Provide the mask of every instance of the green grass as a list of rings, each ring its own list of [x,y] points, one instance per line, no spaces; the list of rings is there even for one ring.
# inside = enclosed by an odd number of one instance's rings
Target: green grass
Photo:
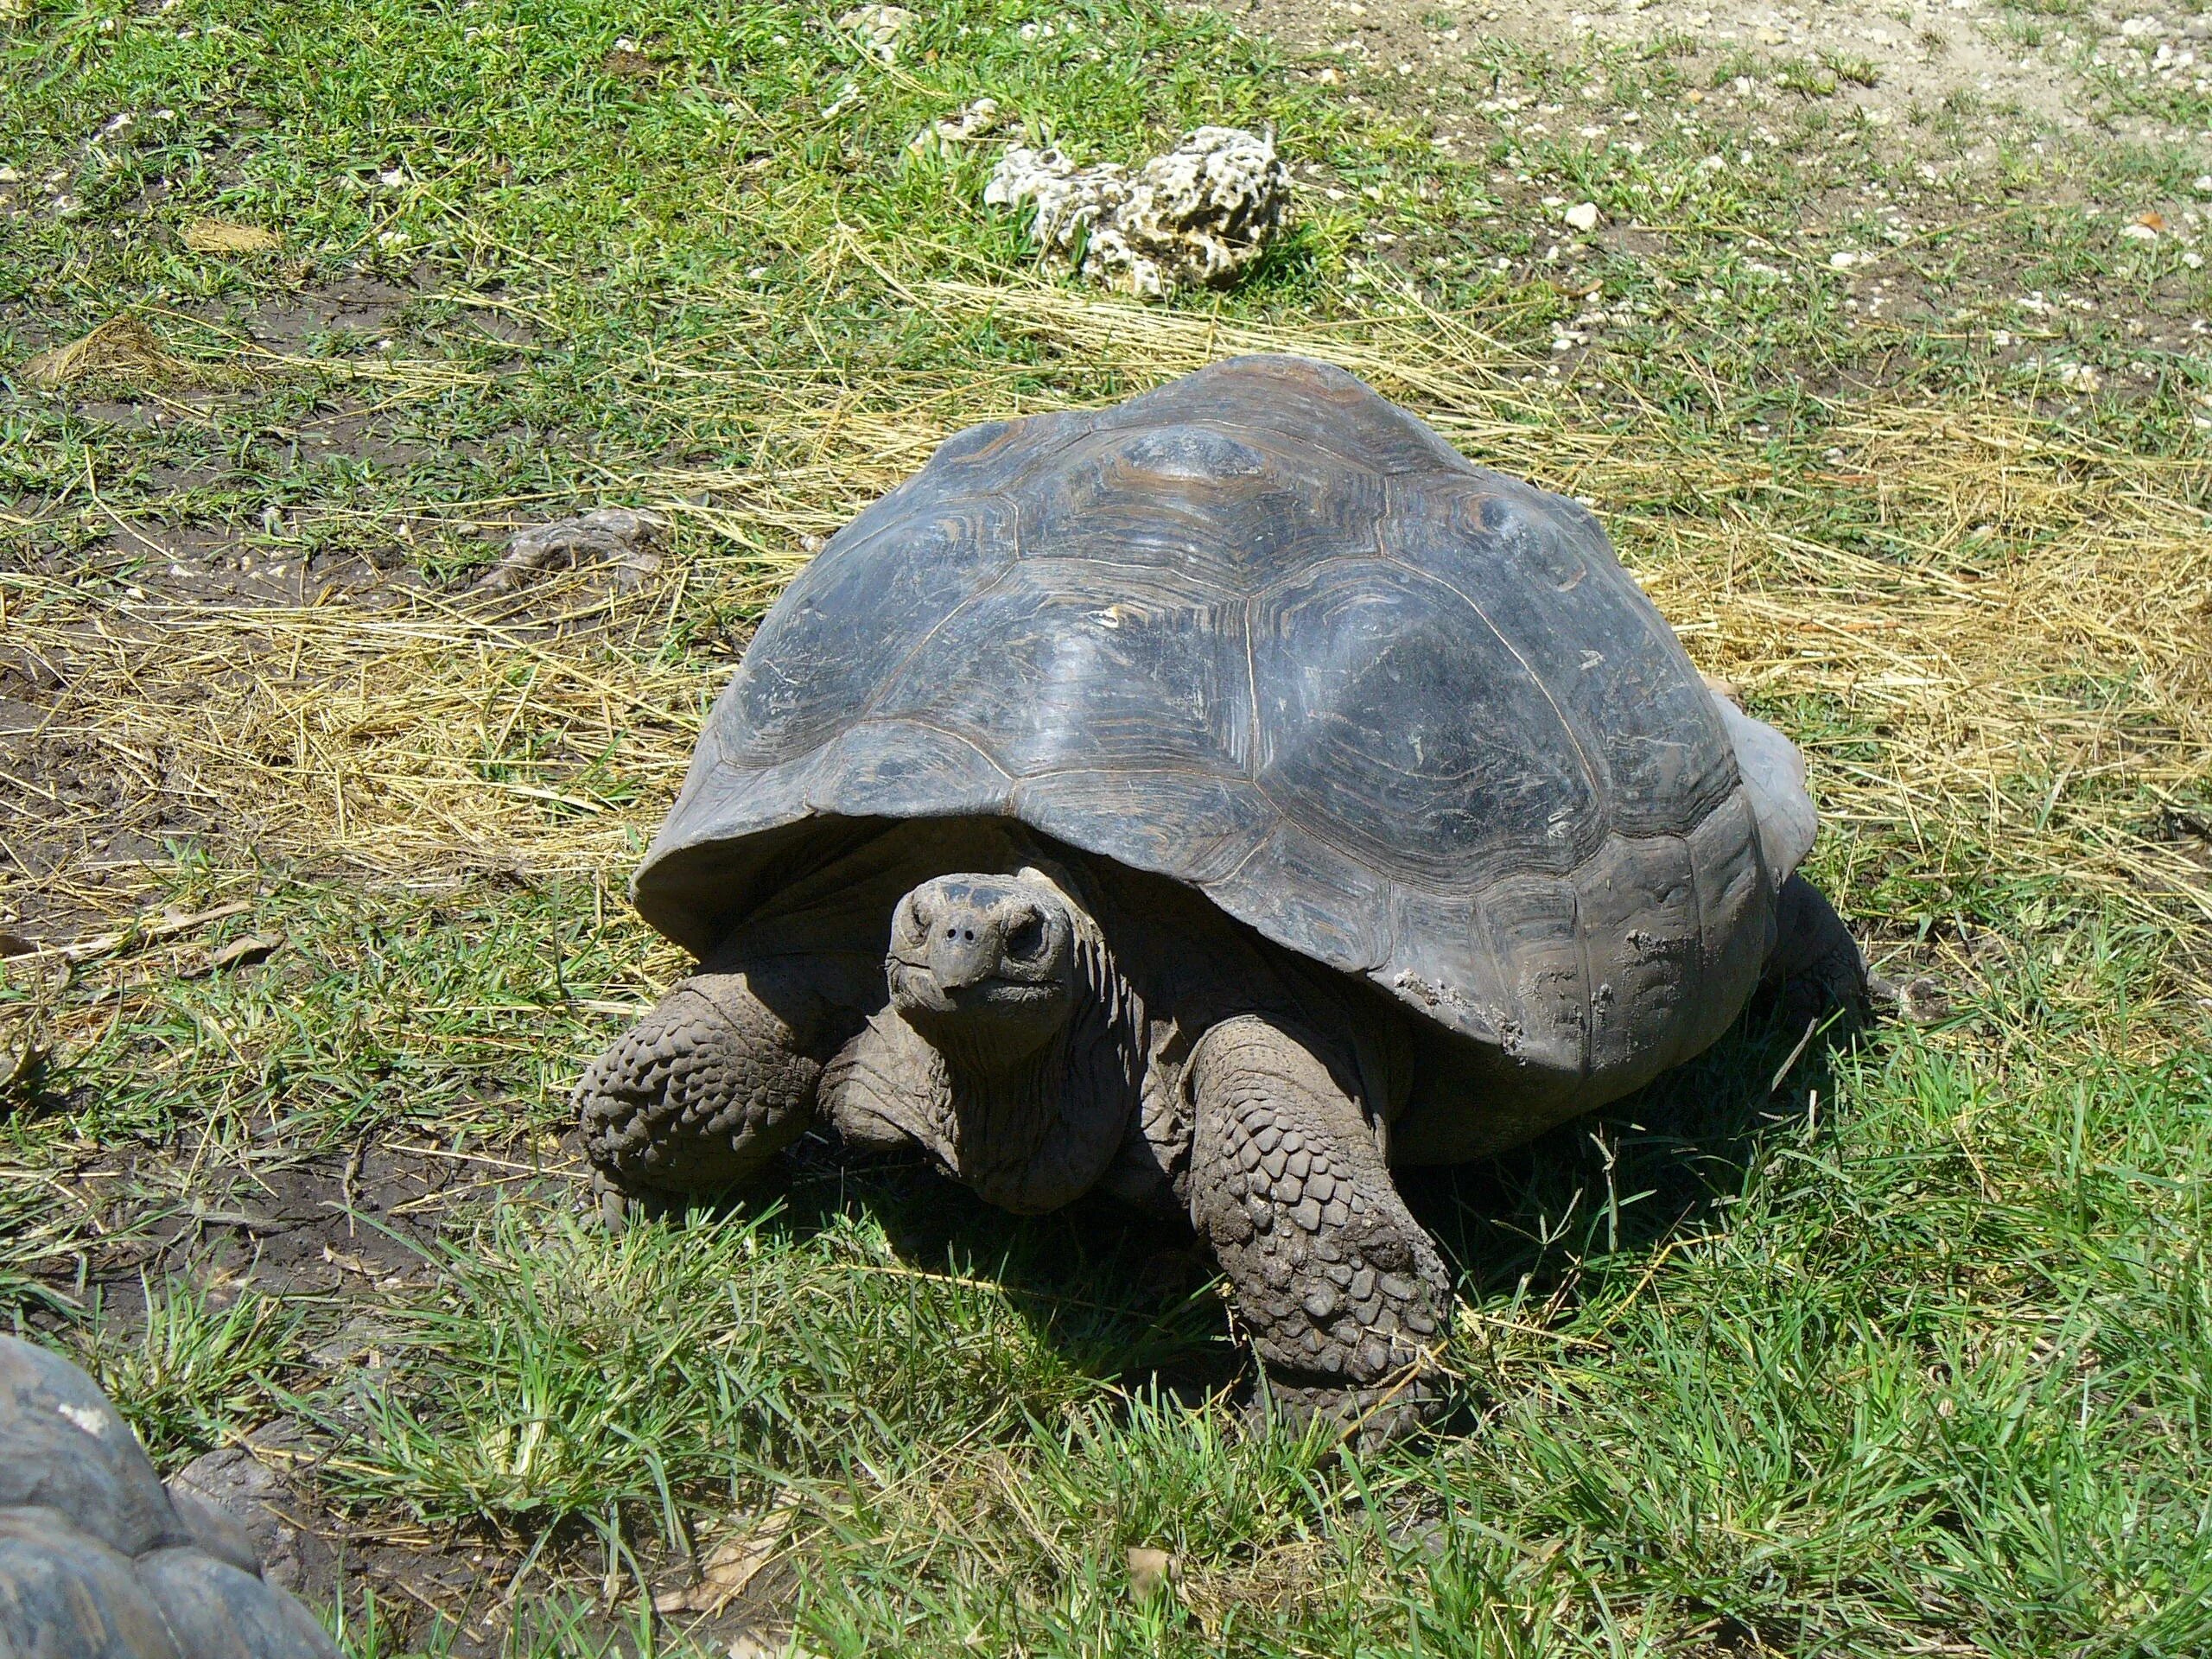
[[[1332,86],[1208,17],[1132,4],[962,3],[927,11],[885,69],[820,11],[781,4],[41,3],[0,34],[0,694],[38,711],[0,810],[0,923],[80,952],[0,960],[0,1051],[20,1026],[51,1056],[0,1123],[0,1297],[18,1322],[91,1363],[168,1465],[285,1413],[324,1442],[315,1491],[378,1563],[334,1617],[355,1658],[454,1651],[461,1638],[403,1588],[408,1550],[477,1551],[512,1655],[705,1651],[648,1603],[724,1539],[774,1537],[756,1613],[812,1653],[2191,1655],[2212,1645],[2212,913],[2200,827],[2212,813],[2212,689],[2200,607],[2212,534],[2202,265],[2119,228],[2190,205],[2204,154],[2003,128],[1967,103],[1883,129],[1843,108],[1868,67],[1484,44],[1415,94]],[[1589,498],[1694,654],[1804,744],[1829,821],[1815,869],[1893,974],[1942,980],[1951,1014],[1834,1051],[1758,1020],[1638,1098],[1486,1166],[1408,1183],[1460,1273],[1452,1433],[1365,1459],[1279,1432],[1243,1434],[1225,1394],[1242,1370],[1205,1268],[1105,1206],[1016,1221],[910,1170],[802,1159],[743,1201],[608,1235],[584,1223],[560,1135],[576,1070],[683,963],[627,913],[620,885],[675,787],[698,719],[763,607],[811,546],[970,419],[1117,397],[1243,346],[1290,346],[1345,360],[1481,457]],[[987,93],[1031,137],[1127,161],[1205,120],[1274,125],[1302,185],[1297,231],[1238,290],[1149,308],[1101,302],[1033,269],[1018,225],[979,206],[995,146],[916,158],[912,134]],[[633,595],[562,577],[505,616],[465,594],[508,526],[614,499],[673,519],[668,562]],[[338,1255],[385,1247],[411,1267],[339,1271],[330,1293],[278,1287],[270,1242],[206,1223],[310,1174]],[[26,359],[130,311],[162,358],[59,392],[31,385]],[[373,1190],[369,1154],[468,1176],[428,1210]],[[205,216],[276,232],[274,251],[195,254],[181,232]],[[1417,110],[1456,100],[1477,131],[1447,160]],[[1129,1548],[1170,1552],[1173,1593],[1131,1597]],[[66,690],[10,677],[17,648],[60,664]],[[283,937],[258,965],[218,965],[246,933]]]
[[[220,1308],[208,1290],[188,1281],[141,1281],[141,1312],[128,1336],[99,1325],[99,1307],[91,1309],[94,1323],[79,1357],[110,1397],[126,1404],[131,1421],[158,1464],[167,1465],[243,1435],[274,1414],[276,1376],[296,1363],[302,1310],[250,1289],[231,1293]]]

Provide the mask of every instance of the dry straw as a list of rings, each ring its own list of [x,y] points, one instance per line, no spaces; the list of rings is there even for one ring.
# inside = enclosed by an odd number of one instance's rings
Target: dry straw
[[[200,219],[184,226],[180,237],[187,249],[196,252],[235,253],[272,251],[282,246],[282,238],[265,228],[213,219]]]
[[[1032,287],[938,286],[916,301],[1034,337],[1059,392],[1001,370],[858,385],[753,369],[736,354],[656,361],[626,394],[752,429],[756,465],[653,470],[607,486],[677,524],[676,555],[637,593],[613,594],[588,571],[554,578],[531,594],[526,620],[462,594],[389,589],[381,601],[231,608],[110,601],[32,574],[0,576],[10,634],[73,665],[46,735],[93,747],[132,785],[120,818],[198,822],[273,855],[396,873],[486,864],[621,873],[670,799],[726,663],[661,649],[679,616],[756,611],[827,534],[967,422],[1068,402],[1106,401],[1237,351],[1296,351],[1337,361],[1420,411],[1474,458],[1591,499],[1696,659],[1798,724],[1835,837],[1831,868],[1864,897],[1890,871],[1941,884],[2007,874],[2106,899],[2164,934],[2183,980],[2202,985],[2212,881],[2193,842],[2158,838],[2158,810],[2212,776],[2212,485],[2203,456],[2147,456],[2079,439],[1999,397],[1940,407],[1870,398],[1837,409],[1833,472],[1808,484],[1777,480],[1752,442],[1686,436],[1658,416],[1535,379],[1465,321],[1413,308],[1357,325],[1257,327]],[[163,360],[144,326],[119,320],[41,372],[63,378]],[[373,365],[385,400],[431,397],[455,372],[405,361]],[[530,522],[578,505],[507,500],[450,508],[455,518]],[[1881,535],[1847,547],[1808,488]]]

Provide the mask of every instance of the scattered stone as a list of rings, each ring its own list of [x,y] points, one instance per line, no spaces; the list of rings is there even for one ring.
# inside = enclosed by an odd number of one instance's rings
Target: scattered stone
[[[915,12],[897,5],[873,3],[849,10],[836,19],[836,26],[858,36],[866,52],[887,66],[897,60],[899,37],[919,19]]]
[[[1169,1592],[1179,1580],[1179,1566],[1167,1551],[1153,1548],[1130,1547],[1127,1552],[1129,1591],[1132,1599],[1142,1603]]]
[[[563,560],[571,569],[590,561],[613,564],[619,588],[633,588],[658,568],[662,556],[658,544],[665,524],[658,518],[628,508],[611,507],[521,531],[511,537],[508,553],[494,569],[474,585],[479,593],[503,593],[516,590],[535,575]]]
[[[1600,211],[1593,202],[1584,201],[1568,208],[1563,216],[1565,223],[1571,228],[1580,232],[1587,233],[1595,230],[1600,220]]]
[[[631,37],[620,36],[601,62],[602,72],[615,78],[636,81],[650,80],[658,78],[658,65],[639,41]]]
[[[1162,298],[1187,285],[1225,286],[1233,282],[1269,246],[1283,223],[1290,195],[1288,172],[1276,156],[1272,137],[1237,129],[1205,126],[1186,135],[1173,149],[1145,163],[1134,176],[1116,163],[1079,168],[1058,149],[1015,146],[1003,156],[983,194],[987,205],[1009,207],[1034,203],[1032,235],[1046,256],[1108,287],[1147,298]]]
[[[950,145],[971,142],[994,130],[998,124],[999,107],[997,100],[986,97],[973,101],[951,118],[938,121],[915,135],[907,146],[912,153],[922,154]]]

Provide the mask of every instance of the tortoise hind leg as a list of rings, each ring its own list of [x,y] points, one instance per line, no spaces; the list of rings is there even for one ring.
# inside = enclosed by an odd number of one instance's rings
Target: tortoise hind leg
[[[572,1096],[588,1155],[615,1219],[624,1198],[714,1194],[740,1184],[804,1131],[813,1119],[822,1065],[810,1053],[810,996],[785,995],[787,986],[738,972],[702,972],[683,981],[587,1069]]]
[[[1271,1020],[1247,1015],[1212,1028],[1198,1045],[1189,1072],[1196,1119],[1190,1179],[1192,1215],[1231,1282],[1237,1312],[1266,1370],[1268,1390],[1294,1419],[1325,1414],[1357,1426],[1366,1442],[1394,1439],[1434,1416],[1441,1401],[1419,1370],[1443,1336],[1452,1298],[1440,1255],[1402,1204],[1366,1116],[1306,1044]]]
[[[1777,894],[1776,947],[1762,976],[1761,990],[1780,997],[1789,1016],[1801,1020],[1838,1008],[1853,1019],[1866,1016],[1877,988],[1858,944],[1828,899],[1802,874],[1792,874]]]

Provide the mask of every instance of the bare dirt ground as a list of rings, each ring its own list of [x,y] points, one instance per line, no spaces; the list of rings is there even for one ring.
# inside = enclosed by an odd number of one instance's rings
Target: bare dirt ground
[[[2199,96],[2212,89],[2212,17],[2181,0],[2128,0],[2121,4],[2054,0],[2014,7],[1981,0],[1827,0],[1827,3],[1714,6],[1700,0],[1556,0],[1509,5],[1434,3],[1421,0],[1253,0],[1224,9],[1244,28],[1307,47],[1334,51],[1402,78],[1416,96],[1435,90],[1440,79],[1503,39],[1545,53],[1612,48],[1664,51],[1738,68],[1715,101],[1757,105],[1793,91],[1817,91],[1905,133],[1914,115],[1945,110],[1987,111],[1986,137],[1996,137],[2012,117],[2062,132],[2091,128],[2144,140],[2180,143],[2212,134],[2146,116],[2101,115],[2101,81]],[[1468,127],[1448,98],[1429,99],[1442,140],[1465,139]]]

